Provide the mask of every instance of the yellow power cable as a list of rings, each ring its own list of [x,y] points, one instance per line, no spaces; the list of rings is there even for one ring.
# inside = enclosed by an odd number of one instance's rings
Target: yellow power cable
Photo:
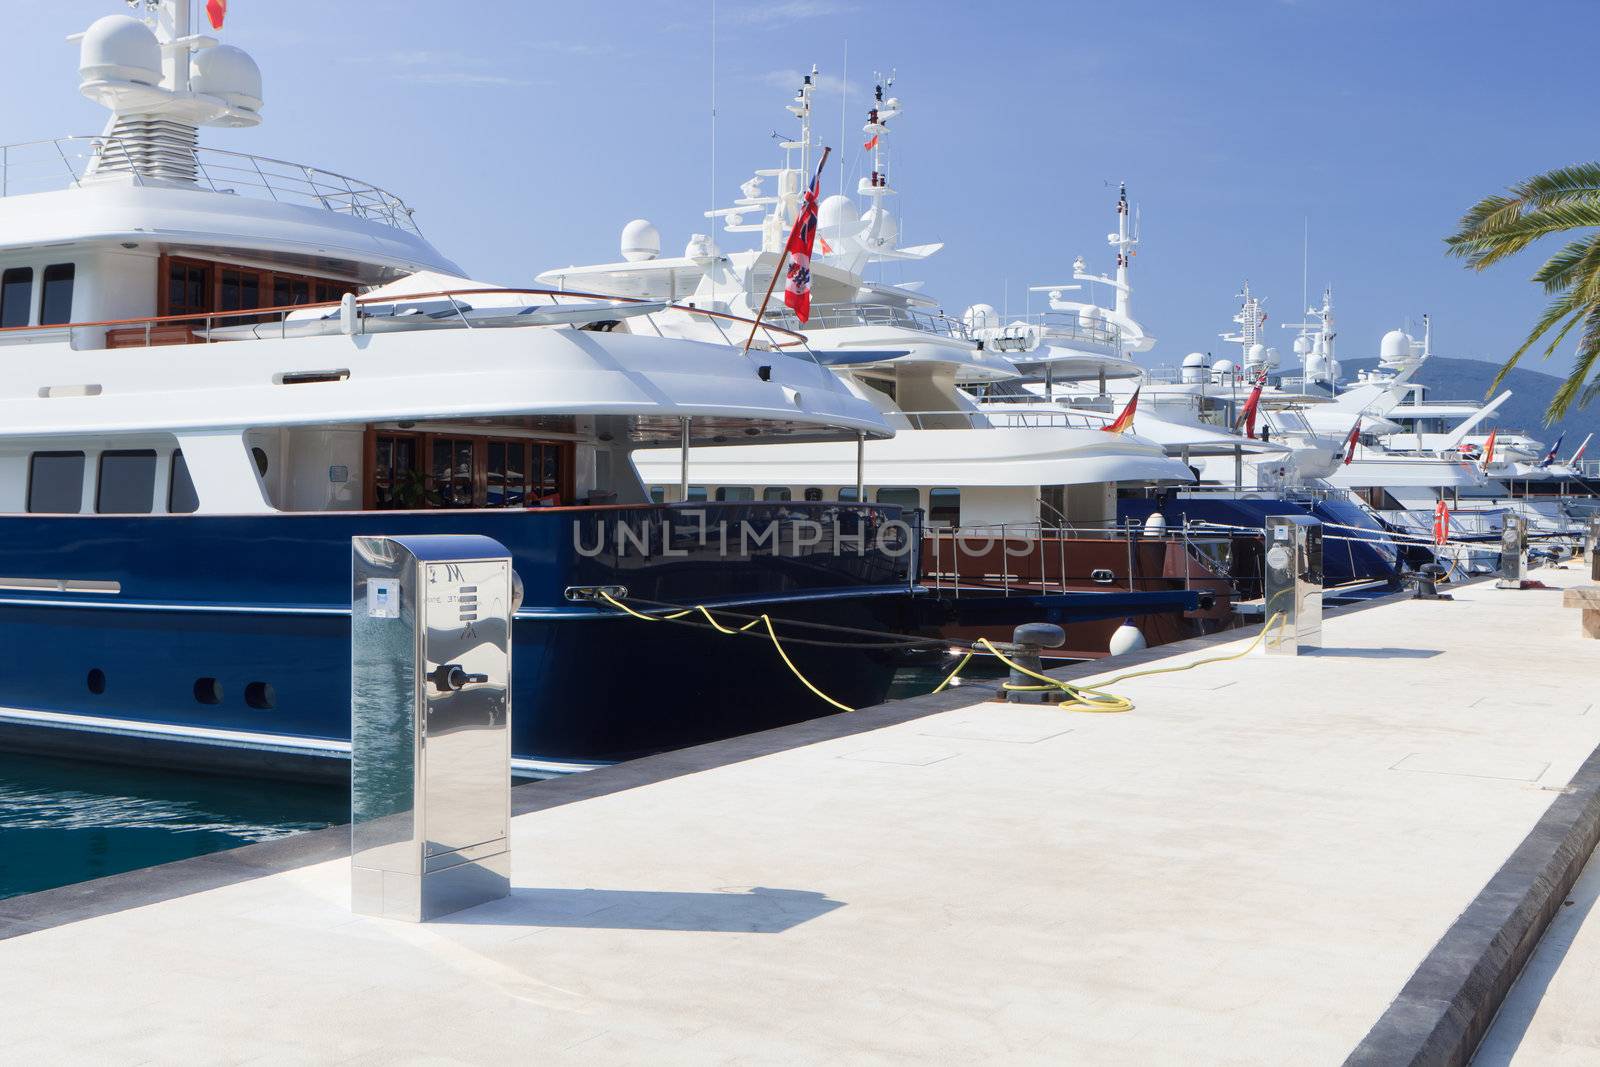
[[[598,595],[609,604],[642,621],[667,621],[678,620],[697,612],[703,615],[716,631],[725,635],[737,635],[764,623],[772,643],[779,656],[790,671],[805,687],[825,702],[843,712],[853,712],[855,709],[827,695],[809,680],[792,661],[779,640],[770,616],[764,613],[757,618],[736,629],[723,626],[703,604],[669,614],[659,616],[638,612],[615,598],[608,591],[600,590]]]

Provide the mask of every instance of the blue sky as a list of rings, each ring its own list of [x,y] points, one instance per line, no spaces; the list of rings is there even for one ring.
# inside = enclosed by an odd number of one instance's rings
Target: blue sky
[[[1525,261],[1475,276],[1443,256],[1441,238],[1471,202],[1519,177],[1595,154],[1591,45],[1600,31],[1600,5],[1584,0],[1508,4],[1463,0],[1185,0],[965,3],[900,0],[718,0],[716,207],[729,203],[752,168],[775,165],[770,131],[792,129],[784,107],[799,71],[816,62],[825,76],[816,103],[825,140],[838,143],[844,52],[849,54],[847,158],[857,162],[872,69],[895,68],[906,113],[894,125],[904,242],[946,241],[946,250],[927,263],[889,269],[890,280],[920,280],[954,312],[978,300],[1020,311],[1027,285],[1064,280],[1077,253],[1106,273],[1115,181],[1125,180],[1142,212],[1144,241],[1136,267],[1135,310],[1159,341],[1147,362],[1173,363],[1190,350],[1219,351],[1243,279],[1266,298],[1271,324],[1299,320],[1303,225],[1310,225],[1310,290],[1335,285],[1342,358],[1374,356],[1382,331],[1432,313],[1438,355],[1497,358],[1513,349],[1542,304]],[[544,267],[614,259],[621,225],[639,215],[656,222],[669,252],[711,224],[698,214],[712,204],[710,1],[609,3],[233,0],[223,39],[252,51],[265,72],[266,122],[257,130],[203,132],[204,143],[314,164],[367,179],[406,198],[426,234],[473,276],[526,285]],[[6,143],[99,130],[104,112],[76,95],[73,32],[124,4],[103,0],[29,4],[0,48]]]

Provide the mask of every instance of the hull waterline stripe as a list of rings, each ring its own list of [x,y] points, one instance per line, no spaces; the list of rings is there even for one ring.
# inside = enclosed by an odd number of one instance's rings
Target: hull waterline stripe
[[[157,723],[26,709],[0,707],[0,723],[87,732],[96,734],[279,753],[348,762],[351,757],[351,744],[347,741]],[[575,773],[609,765],[606,761],[570,761],[514,757],[510,761],[513,774],[545,776]]]

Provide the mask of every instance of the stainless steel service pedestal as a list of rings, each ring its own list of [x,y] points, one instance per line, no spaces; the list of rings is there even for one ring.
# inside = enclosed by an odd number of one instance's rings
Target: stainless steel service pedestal
[[[1304,514],[1267,517],[1264,568],[1264,652],[1275,655],[1296,655],[1301,648],[1321,648],[1323,570],[1322,523]]]
[[[1585,543],[1585,552],[1591,568],[1591,580],[1600,582],[1600,517],[1592,517],[1589,522]]]
[[[352,909],[358,913],[411,921],[423,921],[506,896],[509,889],[511,619],[516,607],[510,553],[503,545],[481,536],[354,537],[353,543],[351,732],[352,736]]]
[[[1526,520],[1522,515],[1508,512],[1505,516],[1502,534],[1500,576],[1496,583],[1496,588],[1521,588],[1527,576],[1527,543]]]

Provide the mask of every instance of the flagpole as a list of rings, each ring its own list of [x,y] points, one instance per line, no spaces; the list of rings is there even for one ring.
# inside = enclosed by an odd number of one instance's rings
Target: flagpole
[[[741,354],[747,356],[763,319],[779,276],[783,273],[783,269],[789,253],[788,244],[786,240],[757,315],[755,316],[750,333],[745,343]],[[818,165],[813,185],[817,185],[824,167],[831,152],[831,147],[824,145],[824,150]]]

